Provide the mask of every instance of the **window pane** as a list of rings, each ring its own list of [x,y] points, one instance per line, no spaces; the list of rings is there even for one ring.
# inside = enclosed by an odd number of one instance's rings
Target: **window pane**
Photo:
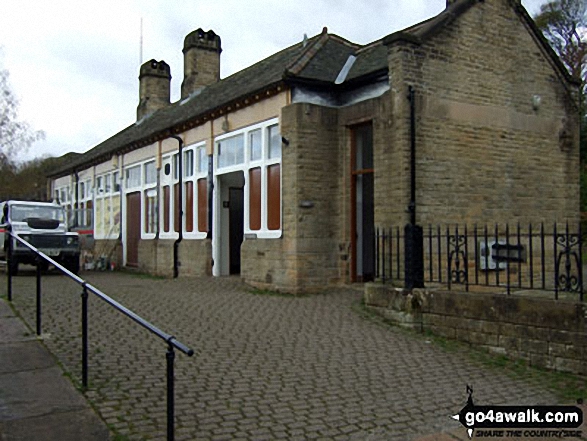
[[[206,153],[206,149],[205,147],[202,147],[198,148],[198,172],[201,173],[207,173],[208,167],[208,158]]]
[[[119,178],[119,172],[114,172],[112,175],[112,187],[114,192],[116,192],[120,191]]]
[[[199,179],[198,182],[198,232],[207,232],[208,224],[208,198],[207,179]]]
[[[179,183],[176,183],[173,188],[174,194],[174,208],[173,212],[174,220],[174,232],[179,232],[180,220],[180,214],[179,193]]]
[[[184,162],[183,166],[184,170],[184,175],[185,177],[189,177],[193,176],[194,172],[194,150],[190,150],[185,152],[184,158]]]
[[[274,164],[276,165],[269,166],[267,170],[267,190],[268,198],[267,196],[268,230],[279,230],[281,227],[281,206],[280,171],[280,164]]]
[[[156,168],[155,161],[151,161],[145,164],[145,183],[148,184],[152,184],[156,183],[157,179],[157,172]]]
[[[260,160],[262,157],[262,133],[260,129],[250,132],[249,136],[250,150],[251,151],[250,158],[252,161],[256,160]]]
[[[153,190],[148,190],[145,194],[145,233],[156,233],[157,213],[157,195],[156,190],[152,189]]]
[[[170,187],[166,185],[163,189],[163,228],[164,232],[169,232],[170,228]]]
[[[244,135],[239,135],[234,137],[226,139],[218,143],[218,167],[225,167],[244,163]]]
[[[104,177],[105,193],[110,193],[111,189],[111,175],[109,174]]]
[[[173,174],[173,178],[175,179],[179,179],[179,162],[178,157],[179,159],[179,154],[174,154],[173,157],[173,170],[174,170]]]
[[[194,185],[192,181],[185,183],[185,202],[186,206],[185,213],[185,232],[193,232],[194,226]]]
[[[357,128],[354,132],[356,147],[356,170],[369,169],[373,169],[373,137],[372,126],[371,124]]]
[[[278,125],[274,125],[268,128],[269,146],[269,159],[280,158],[281,156],[281,148],[282,144],[281,139],[281,134],[280,136]]]
[[[261,168],[249,169],[249,214],[250,212],[249,221],[249,226],[251,230],[261,230]]]
[[[126,184],[127,188],[131,188],[140,186],[141,184],[141,168],[140,166],[136,166],[126,170]]]

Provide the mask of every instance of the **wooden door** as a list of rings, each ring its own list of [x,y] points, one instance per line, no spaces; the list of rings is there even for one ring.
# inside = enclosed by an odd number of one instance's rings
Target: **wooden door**
[[[231,187],[229,190],[229,223],[230,237],[229,241],[230,255],[230,274],[240,274],[241,268],[241,247],[244,237],[244,195],[243,188],[237,188]]]
[[[127,204],[126,217],[127,221],[126,228],[126,261],[127,266],[138,267],[139,263],[139,252],[138,252],[141,233],[141,205],[140,192],[127,194]]]

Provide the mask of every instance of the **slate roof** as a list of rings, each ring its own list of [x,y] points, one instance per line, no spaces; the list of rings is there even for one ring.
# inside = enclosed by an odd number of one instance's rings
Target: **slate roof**
[[[433,36],[481,0],[457,0],[437,16],[400,31],[391,34],[381,40],[362,46],[350,42],[338,36],[329,34],[325,27],[322,33],[308,40],[289,47],[253,65],[203,89],[200,93],[188,99],[179,101],[159,110],[126,128],[85,153],[69,161],[48,176],[56,178],[110,159],[113,154],[138,148],[182,131],[182,126],[247,98],[281,86],[298,83],[313,84],[319,87],[335,87],[334,82],[351,54],[357,57],[343,84],[336,87],[351,87],[388,71],[387,46],[399,41],[409,41],[420,44]],[[529,26],[569,79],[569,74],[523,7],[519,5],[516,10]]]
[[[288,67],[304,53],[320,36],[309,39],[306,45],[299,43],[283,50],[247,68],[203,89],[201,93],[185,100],[181,100],[161,109],[133,124],[96,146],[68,165],[55,170],[49,177],[55,177],[69,173],[73,169],[81,169],[97,162],[108,160],[111,155],[132,144],[166,132],[179,125],[203,115],[239,99],[256,93],[283,82],[284,73]]]

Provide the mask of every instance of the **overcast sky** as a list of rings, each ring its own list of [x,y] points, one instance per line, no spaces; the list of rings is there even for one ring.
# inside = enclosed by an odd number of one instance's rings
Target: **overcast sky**
[[[177,101],[183,73],[183,39],[190,32],[199,28],[215,31],[222,38],[221,74],[223,78],[301,40],[305,32],[310,37],[320,33],[325,25],[329,31],[356,43],[365,44],[438,14],[444,9],[447,0],[310,0],[283,1],[269,0],[103,0],[94,2],[75,0],[2,0],[0,11],[0,67],[10,71],[10,85],[20,101],[20,118],[46,133],[46,140],[35,143],[24,159],[46,155],[59,156],[71,151],[85,152],[135,121],[139,87],[138,77],[141,49],[141,18],[143,23],[143,62],[151,59],[164,60],[170,65],[173,77],[171,87],[172,101]],[[521,0],[531,15],[535,14],[544,0]]]

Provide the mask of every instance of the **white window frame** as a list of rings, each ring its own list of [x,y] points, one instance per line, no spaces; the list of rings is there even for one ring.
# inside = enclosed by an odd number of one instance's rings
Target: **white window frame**
[[[214,141],[214,166],[215,188],[218,188],[217,176],[240,171],[244,173],[244,235],[254,235],[259,239],[273,239],[282,237],[283,231],[283,177],[282,154],[274,158],[269,159],[269,128],[279,124],[279,118],[274,118],[216,137]],[[268,230],[267,186],[267,172],[268,166],[280,164],[280,230]],[[244,140],[244,162],[241,164],[218,168],[218,145],[223,140],[243,134]],[[250,208],[249,169],[261,168],[261,230],[250,230]],[[262,138],[262,154],[260,159],[251,161],[250,133],[261,128]],[[220,208],[215,197],[214,223],[216,232],[218,230],[218,220],[216,214]]]
[[[84,211],[80,214],[78,211],[78,221],[81,226],[86,227],[93,227],[94,211],[93,204],[93,196],[92,179],[85,179],[79,182],[80,187],[79,192],[79,197],[78,210],[81,210],[81,204],[85,205],[84,206]],[[90,213],[87,207],[88,202],[92,202],[92,208]]]
[[[114,179],[118,174],[118,170],[114,170],[107,172],[95,175],[95,181],[92,214],[93,218],[92,220],[93,224],[95,238],[99,240],[113,240],[119,237],[122,227],[123,218],[120,206],[121,202],[121,197],[120,189],[116,187]],[[97,213],[98,205],[100,205],[102,218],[100,224],[103,231],[99,231],[97,227]],[[114,229],[115,211],[120,211],[120,216],[118,228]],[[107,220],[106,211],[103,207],[107,199],[110,207],[110,216]],[[119,197],[118,203],[118,207],[114,210],[113,202],[116,197]],[[107,229],[106,224],[109,226]]]
[[[203,178],[207,178],[207,165],[205,172],[200,171],[198,160],[198,152],[200,148],[206,150],[206,142],[199,142],[184,147],[182,150],[184,161],[189,152],[192,152],[193,164],[193,173],[190,177],[185,176],[186,171],[185,162],[182,163],[183,172],[184,176],[182,180],[183,190],[182,210],[184,214],[184,219],[182,223],[182,235],[184,239],[190,239],[201,240],[207,238],[207,232],[198,232],[198,196],[197,181]],[[175,185],[179,183],[177,158],[178,152],[176,151],[162,155],[162,168],[159,193],[160,194],[159,213],[160,224],[159,229],[159,237],[162,239],[178,239],[179,233],[174,231],[176,210],[174,193]],[[192,182],[194,192],[193,203],[193,215],[194,231],[190,232],[186,232],[186,218],[187,198],[185,192],[185,183]],[[170,231],[166,232],[163,230],[164,226],[164,202],[163,187],[170,186],[169,217],[169,221]],[[164,176],[164,170],[165,164],[170,164],[171,172],[169,176]]]
[[[214,144],[214,158],[215,170],[219,170],[222,175],[234,171],[242,171],[243,167],[249,162],[250,153],[248,147],[249,142],[247,134],[248,130],[244,129],[225,134],[216,138]],[[238,137],[243,137],[243,161],[238,163],[220,167],[220,159],[219,148],[221,143],[229,139],[235,138]]]

